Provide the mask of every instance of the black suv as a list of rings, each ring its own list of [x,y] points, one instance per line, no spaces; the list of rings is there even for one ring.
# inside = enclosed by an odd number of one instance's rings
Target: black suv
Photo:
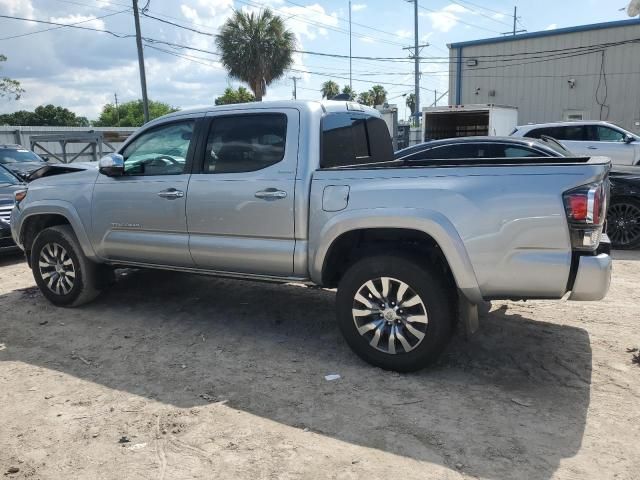
[[[24,179],[36,170],[46,165],[46,162],[34,152],[16,144],[0,144],[0,164],[7,168],[21,178]]]

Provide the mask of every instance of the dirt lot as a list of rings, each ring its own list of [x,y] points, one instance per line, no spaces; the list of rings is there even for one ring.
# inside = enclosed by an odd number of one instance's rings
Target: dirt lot
[[[116,286],[91,305],[75,310],[58,309],[47,303],[35,288],[30,272],[18,257],[0,259],[0,472],[8,478],[85,479],[186,478],[253,479],[321,478],[486,479],[640,479],[640,366],[633,364],[629,347],[640,347],[640,253],[617,254],[612,290],[604,303],[536,302],[496,302],[471,342],[457,336],[437,367],[416,374],[402,375],[374,369],[353,356],[334,325],[333,293],[296,286],[279,286],[157,272],[131,271],[120,277]],[[325,381],[325,374],[340,373],[341,380]]]

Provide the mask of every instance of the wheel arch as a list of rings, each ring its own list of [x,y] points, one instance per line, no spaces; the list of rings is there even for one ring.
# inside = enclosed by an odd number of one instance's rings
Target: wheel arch
[[[473,268],[462,239],[455,228],[448,219],[438,212],[424,209],[400,208],[398,209],[378,209],[349,211],[331,218],[324,226],[318,236],[323,241],[316,245],[311,244],[310,259],[310,274],[313,281],[324,286],[335,286],[341,275],[352,260],[355,251],[357,260],[375,250],[388,252],[390,248],[415,254],[429,254],[441,257],[456,286],[470,302],[476,304],[483,301]]]
[[[83,224],[78,214],[73,206],[67,202],[58,201],[52,202],[48,200],[46,204],[31,204],[25,207],[22,213],[19,234],[20,242],[29,258],[29,252],[37,234],[46,228],[57,225],[70,225],[80,245],[85,256],[92,259],[96,259],[96,255],[92,247]]]

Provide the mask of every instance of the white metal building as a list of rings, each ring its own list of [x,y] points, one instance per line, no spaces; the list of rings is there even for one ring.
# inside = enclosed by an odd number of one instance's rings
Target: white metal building
[[[509,105],[518,107],[520,124],[570,120],[607,120],[640,134],[640,19],[611,22],[450,44],[450,105],[483,103]]]

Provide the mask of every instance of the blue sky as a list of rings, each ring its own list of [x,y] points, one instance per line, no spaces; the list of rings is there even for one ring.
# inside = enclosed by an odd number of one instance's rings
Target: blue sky
[[[9,58],[1,67],[0,75],[20,80],[27,93],[18,101],[0,99],[0,113],[29,108],[48,103],[64,106],[91,119],[96,118],[103,104],[112,101],[115,92],[121,102],[139,98],[140,91],[134,38],[116,38],[104,30],[126,35],[135,32],[129,0],[0,0],[0,14],[67,24],[76,22],[100,32],[67,28],[44,31],[52,26],[10,19],[0,19],[0,52]],[[287,26],[297,35],[300,51],[349,55],[348,0],[150,0],[148,14],[206,33],[205,35],[147,18],[142,19],[142,36],[208,51],[216,50],[212,36],[234,9],[255,10],[269,6],[286,19]],[[229,78],[213,54],[156,43],[145,48],[149,96],[182,108],[209,105],[227,87],[242,84]],[[506,0],[420,0],[419,30],[422,43],[431,44],[422,51],[423,57],[447,57],[447,43],[497,36],[511,29],[514,2]],[[408,52],[402,48],[413,43],[413,5],[403,0],[352,0],[352,44],[354,56],[405,58]],[[522,0],[518,2],[519,27],[534,31],[629,18],[620,9],[626,7],[628,0]],[[291,98],[292,82],[288,77],[298,76],[298,98],[319,99],[321,83],[332,78],[341,85],[348,83],[349,69],[348,59],[297,53],[294,70],[269,87],[265,100]],[[405,61],[387,62],[354,59],[353,66],[354,89],[358,92],[369,89],[373,82],[384,82],[391,103],[398,103],[404,109],[403,94],[412,92],[413,64]],[[434,91],[445,93],[448,86],[448,64],[444,58],[433,58],[422,66],[422,103],[434,101]],[[439,103],[447,104],[446,95]],[[147,0],[139,0],[142,7]]]

